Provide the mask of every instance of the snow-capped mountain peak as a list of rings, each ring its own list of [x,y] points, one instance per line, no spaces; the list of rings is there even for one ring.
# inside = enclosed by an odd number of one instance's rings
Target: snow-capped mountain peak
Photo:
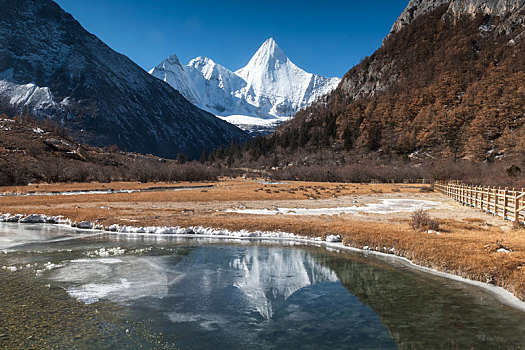
[[[291,94],[296,102],[301,96],[296,95],[298,84],[303,85],[305,81],[311,78],[312,74],[307,73],[295,66],[272,38],[265,41],[246,66],[237,71],[236,74],[243,78],[248,84],[254,88],[256,94],[262,97],[266,97],[281,98],[285,99]],[[271,109],[269,114],[275,114],[280,115],[277,111],[271,113]],[[280,102],[275,100],[272,104]]]
[[[272,37],[266,40],[247,65],[235,73],[244,79],[256,95],[252,102],[257,106],[262,107],[268,114],[281,117],[290,117],[296,112],[314,102],[318,97],[327,93],[337,86],[339,79],[335,78],[329,79],[309,73],[296,66],[285,54]]]
[[[173,53],[166,61],[166,63],[170,65],[175,65],[182,66],[178,57],[174,54]]]
[[[340,78],[326,78],[306,72],[295,65],[286,55],[273,38],[269,38],[261,46],[250,60],[246,66],[234,72],[206,57],[198,57],[190,61],[187,66],[178,66],[172,56],[150,71],[152,75],[165,81],[171,85],[193,103],[206,110],[249,131],[256,132],[268,132],[303,108],[314,102],[317,98],[330,92],[339,84]]]
[[[291,63],[291,62],[284,52],[278,45],[273,38],[268,38],[262,45],[254,55],[246,66],[235,72],[242,77],[249,76],[251,72],[271,71],[277,68],[281,65]]]
[[[207,57],[199,56],[189,62],[188,67],[192,67],[202,73],[203,76],[208,80],[212,79],[213,76],[219,74],[224,74],[231,75],[231,71],[224,67],[216,63],[211,59]]]
[[[202,56],[198,56],[190,61],[188,65],[189,66],[191,66],[197,69],[200,67],[205,67],[210,66],[212,67],[216,65],[216,63],[211,59],[207,57]]]

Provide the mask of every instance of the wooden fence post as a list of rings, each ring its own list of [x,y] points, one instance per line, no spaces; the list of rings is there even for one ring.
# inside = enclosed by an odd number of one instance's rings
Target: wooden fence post
[[[495,215],[496,209],[496,199],[497,195],[495,187],[492,187],[491,192],[493,194],[492,197],[493,201],[492,206],[492,211],[493,215]]]
[[[514,189],[513,188],[514,192],[514,220],[515,222],[519,222],[519,207],[518,192]]]
[[[504,199],[503,212],[503,216],[504,220],[507,220],[507,216],[508,210],[507,212],[508,202],[508,189],[509,188],[505,187],[504,192]]]
[[[525,193],[525,189],[522,188],[521,191],[518,196],[520,197],[518,200],[518,215],[517,213],[518,223],[520,220],[520,211],[519,213],[520,207],[521,209],[520,202],[524,201],[523,200],[523,196],[522,198],[521,196],[524,191]]]
[[[494,215],[497,216],[498,216],[498,202],[499,198],[498,198],[499,196],[501,187],[497,187],[499,188],[496,190],[495,202],[494,207]]]
[[[490,187],[487,187],[487,212],[490,213],[490,199],[491,195],[489,194],[491,194]]]

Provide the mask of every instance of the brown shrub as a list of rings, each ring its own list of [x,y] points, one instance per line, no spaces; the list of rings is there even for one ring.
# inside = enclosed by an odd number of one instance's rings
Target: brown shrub
[[[423,210],[418,210],[412,214],[411,218],[410,225],[413,230],[420,231],[432,230],[437,231],[439,228],[439,222],[436,220],[430,217],[430,215]]]
[[[433,187],[432,187],[424,186],[426,187],[421,187],[419,190],[419,192],[426,193],[430,192],[434,192],[434,191]]]

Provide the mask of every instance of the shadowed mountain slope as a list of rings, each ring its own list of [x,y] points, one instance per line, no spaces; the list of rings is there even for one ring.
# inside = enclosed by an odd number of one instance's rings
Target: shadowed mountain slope
[[[174,158],[180,152],[197,158],[206,149],[212,149],[230,143],[232,139],[246,140],[247,136],[239,129],[194,106],[167,84],[154,78],[126,57],[114,51],[93,35],[89,33],[72,17],[51,0],[0,0],[0,105],[2,109],[12,115],[28,114],[41,118],[49,118],[71,129],[77,140],[95,145],[117,145],[122,149]]]

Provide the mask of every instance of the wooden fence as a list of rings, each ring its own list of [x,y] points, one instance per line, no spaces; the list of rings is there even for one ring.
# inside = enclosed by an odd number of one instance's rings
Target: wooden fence
[[[525,217],[522,212],[525,211],[525,188],[520,191],[515,189],[490,187],[484,187],[462,184],[463,183],[438,181],[434,185],[434,189],[450,197],[464,205],[473,207],[503,218],[504,219],[518,222],[523,221]]]

